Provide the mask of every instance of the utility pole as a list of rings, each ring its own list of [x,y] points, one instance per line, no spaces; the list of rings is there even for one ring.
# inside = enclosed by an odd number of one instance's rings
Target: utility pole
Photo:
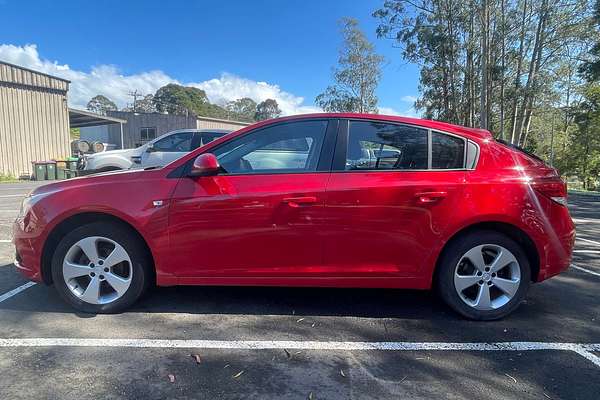
[[[137,88],[136,90],[132,92],[130,91],[128,94],[128,95],[133,97],[133,111],[135,114],[136,110],[136,105],[137,99],[138,97],[142,97],[142,94],[137,91]]]

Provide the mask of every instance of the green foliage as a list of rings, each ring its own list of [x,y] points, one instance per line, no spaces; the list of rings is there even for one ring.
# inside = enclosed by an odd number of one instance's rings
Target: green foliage
[[[13,176],[9,175],[5,175],[1,173],[0,174],[0,183],[7,183],[18,182],[18,179]]]
[[[71,140],[75,140],[80,139],[80,128],[70,128],[70,136]]]
[[[229,102],[225,105],[225,109],[236,119],[244,121],[254,121],[255,116],[257,109],[257,104],[253,99],[247,98],[242,98]]]
[[[205,92],[203,90],[193,87],[187,87],[175,84],[169,84],[158,89],[153,99],[157,112],[165,112],[171,114],[185,115],[190,113],[195,114],[200,114],[200,110],[203,110],[209,102]]]
[[[373,44],[368,41],[364,34],[359,28],[357,20],[350,18],[344,18],[341,22],[342,27],[343,45],[339,55],[338,67],[333,70],[334,84],[326,88],[324,92],[316,96],[315,103],[326,111],[333,112],[344,112],[377,113],[377,99],[375,92],[381,76],[381,65],[384,59],[375,53]]]
[[[595,42],[589,53],[589,60],[585,61],[580,67],[580,71],[588,81],[596,81],[600,80],[600,34],[597,33],[600,32],[600,0],[596,0],[593,20],[590,27],[591,30],[597,32]]]
[[[255,116],[255,120],[258,121],[279,117],[281,115],[281,111],[278,106],[278,103],[273,99],[267,99],[257,105],[256,110]]]
[[[129,107],[129,106],[122,109],[122,111],[133,112],[133,111],[141,113],[152,113],[157,112],[153,94],[147,94],[141,99],[135,101],[135,108],[133,105]]]
[[[600,176],[600,83],[596,83],[588,86],[584,94],[584,100],[580,105],[575,118],[577,129],[573,132],[572,137],[573,143],[571,147],[572,157],[577,160],[576,165],[576,171],[577,175],[582,182],[585,189],[593,189],[598,187]]]
[[[95,95],[87,104],[87,110],[98,114],[105,115],[109,111],[117,110],[117,107],[115,103],[106,97],[102,95]]]

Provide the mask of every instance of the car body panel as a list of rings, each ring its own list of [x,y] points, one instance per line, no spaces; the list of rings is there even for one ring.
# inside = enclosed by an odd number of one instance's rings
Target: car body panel
[[[157,285],[192,284],[215,285],[262,285],[429,288],[438,259],[445,245],[463,230],[480,223],[501,223],[517,228],[531,239],[539,256],[539,282],[568,268],[574,243],[575,229],[567,209],[537,191],[532,184],[539,179],[558,179],[557,172],[540,161],[495,142],[487,131],[475,130],[437,122],[398,117],[335,113],[289,117],[259,123],[224,136],[159,169],[102,174],[55,183],[38,188],[32,194],[38,200],[14,224],[14,239],[19,258],[19,268],[29,279],[40,280],[44,244],[55,227],[65,219],[81,213],[103,213],[123,220],[139,233],[148,245],[154,260]],[[410,171],[341,171],[337,170],[290,174],[227,174],[203,177],[187,177],[184,169],[198,156],[227,141],[272,124],[307,118],[360,119],[418,125],[426,128],[442,130],[468,139],[479,145],[480,153],[475,169]],[[423,194],[445,192],[442,198],[431,202],[422,200]],[[308,204],[290,206],[290,197],[310,200]]]

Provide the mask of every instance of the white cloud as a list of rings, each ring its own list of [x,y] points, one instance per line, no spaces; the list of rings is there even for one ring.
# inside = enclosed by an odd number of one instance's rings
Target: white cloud
[[[416,102],[418,99],[418,97],[410,95],[406,95],[401,98],[401,99],[403,102],[412,103]]]
[[[68,97],[69,105],[76,108],[84,108],[91,97],[97,94],[105,95],[116,103],[120,108],[125,106],[133,100],[127,93],[136,90],[140,91],[144,94],[154,93],[157,89],[169,83],[175,83],[198,87],[204,90],[211,101],[220,104],[243,97],[249,97],[258,102],[271,98],[276,100],[284,115],[314,112],[320,111],[317,107],[304,105],[304,98],[282,90],[278,85],[265,82],[258,82],[227,73],[223,73],[219,78],[193,83],[183,83],[159,70],[154,70],[136,74],[126,75],[121,74],[116,66],[110,65],[93,66],[89,72],[75,70],[70,68],[68,64],[60,64],[56,61],[51,61],[40,57],[37,46],[33,44],[22,46],[9,45],[0,45],[0,60],[67,79],[71,81]]]
[[[419,116],[416,112],[416,110],[412,107],[404,111],[399,111],[393,108],[389,107],[378,107],[378,110],[379,114],[387,115],[400,116],[409,117],[413,117],[418,118]]]

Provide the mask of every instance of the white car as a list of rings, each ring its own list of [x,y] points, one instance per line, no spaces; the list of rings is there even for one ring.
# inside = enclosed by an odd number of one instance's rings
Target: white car
[[[80,169],[91,172],[100,172],[124,169],[133,169],[163,166],[179,158],[185,154],[230,132],[230,130],[216,129],[211,130],[183,129],[167,133],[137,148],[107,151],[93,154],[85,155],[80,165]]]

